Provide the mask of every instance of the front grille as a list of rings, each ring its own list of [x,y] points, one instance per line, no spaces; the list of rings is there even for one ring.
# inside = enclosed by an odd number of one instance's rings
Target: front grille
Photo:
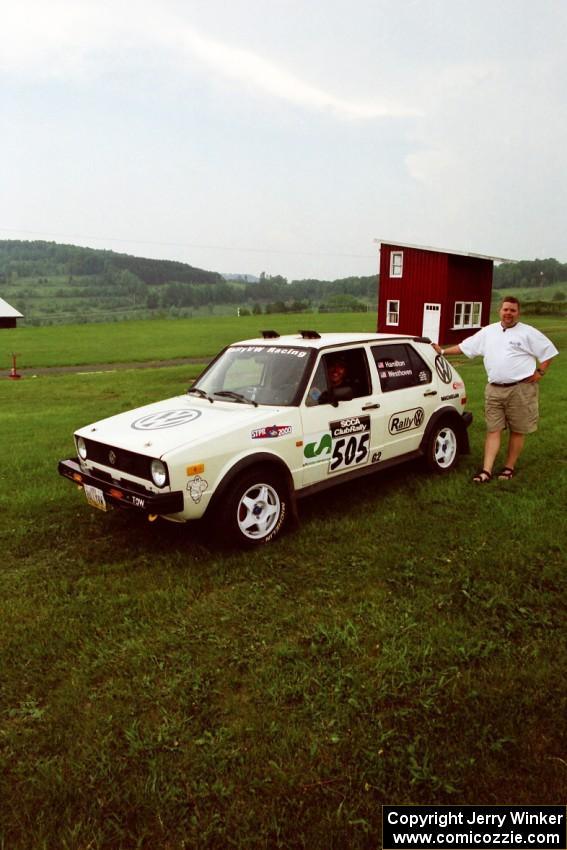
[[[151,458],[132,452],[127,451],[108,445],[99,443],[90,439],[85,439],[85,443],[87,448],[87,458],[91,461],[131,475],[151,481]]]
[[[150,491],[143,485],[137,482],[115,476],[113,476],[105,470],[99,469],[92,473],[97,479],[105,481],[116,486],[122,487],[132,491],[139,492],[140,494],[147,495]]]

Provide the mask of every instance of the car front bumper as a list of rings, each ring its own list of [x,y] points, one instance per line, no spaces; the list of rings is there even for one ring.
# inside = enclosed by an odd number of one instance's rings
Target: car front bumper
[[[123,481],[106,480],[91,472],[87,473],[82,470],[77,458],[70,458],[58,462],[58,470],[59,474],[81,487],[91,487],[103,493],[104,499],[94,506],[104,509],[104,504],[115,507],[129,508],[153,515],[164,515],[177,514],[183,511],[184,505],[184,495],[182,491],[176,491],[157,494],[142,488],[136,489],[124,485]]]

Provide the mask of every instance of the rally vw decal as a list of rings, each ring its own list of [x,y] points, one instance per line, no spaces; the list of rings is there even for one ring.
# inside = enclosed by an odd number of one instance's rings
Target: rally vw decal
[[[425,416],[423,408],[422,407],[407,410],[393,414],[390,418],[388,427],[389,433],[393,435],[402,432],[417,429],[422,426]]]

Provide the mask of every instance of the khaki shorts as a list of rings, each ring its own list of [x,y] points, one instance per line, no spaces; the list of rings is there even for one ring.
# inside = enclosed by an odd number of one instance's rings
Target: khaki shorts
[[[489,384],[485,388],[485,411],[486,427],[489,432],[500,431],[508,428],[515,433],[526,434],[536,432],[539,414],[539,388],[537,382],[531,383],[520,383],[507,387],[501,387]]]

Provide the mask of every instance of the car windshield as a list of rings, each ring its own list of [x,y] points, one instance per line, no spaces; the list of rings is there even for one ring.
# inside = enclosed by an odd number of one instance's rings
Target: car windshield
[[[304,348],[298,349],[288,347],[235,345],[227,349],[210,367],[195,384],[193,388],[201,390],[214,399],[238,402],[251,402],[259,404],[288,406],[294,403],[299,388],[303,386],[307,369],[311,361],[309,350]]]

